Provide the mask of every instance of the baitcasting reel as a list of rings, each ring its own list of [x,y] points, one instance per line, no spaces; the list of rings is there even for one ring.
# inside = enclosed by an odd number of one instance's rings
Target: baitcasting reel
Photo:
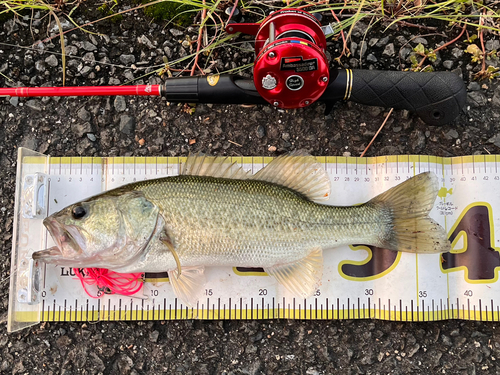
[[[242,32],[247,34],[256,35],[255,44],[254,83],[257,91],[267,102],[276,107],[283,108],[298,108],[307,106],[318,100],[327,88],[329,81],[329,66],[326,55],[326,40],[325,35],[318,20],[309,13],[296,9],[286,9],[273,13],[260,24],[230,23],[226,29],[228,33]]]

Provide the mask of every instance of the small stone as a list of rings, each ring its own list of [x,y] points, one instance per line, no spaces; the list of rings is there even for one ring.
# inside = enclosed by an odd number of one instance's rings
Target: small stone
[[[390,44],[387,44],[382,54],[385,56],[391,57],[394,56],[395,52],[395,48],[393,43],[388,43]]]
[[[259,125],[256,130],[257,136],[257,137],[262,138],[266,135],[266,130],[264,126],[260,125]]]
[[[17,107],[19,103],[19,98],[17,97],[11,97],[9,100],[10,104],[14,106],[15,107]]]
[[[178,37],[184,35],[184,32],[177,29],[173,29],[175,28],[169,30],[169,31],[173,36]]]
[[[490,52],[494,50],[499,51],[500,47],[500,41],[496,39],[491,39],[486,42],[485,45],[486,50]]]
[[[89,133],[88,132],[87,137],[90,141],[95,142],[97,138],[96,137],[93,133]]]
[[[480,84],[478,82],[474,81],[471,81],[467,87],[467,89],[470,91],[479,91],[481,88]]]
[[[386,36],[379,40],[376,44],[377,47],[381,47],[387,45],[387,44],[389,40],[389,36]]]
[[[72,340],[68,336],[64,335],[62,336],[61,336],[56,340],[56,344],[60,347],[66,347],[71,344]]]
[[[286,141],[289,141],[290,139],[290,134],[286,132],[284,133],[282,133],[282,139]]]
[[[135,57],[136,56],[128,54],[130,55],[121,55],[119,59],[121,63],[128,65],[135,63]]]
[[[95,57],[94,53],[90,52],[89,52],[85,54],[84,55],[82,59],[85,63],[95,63]]]
[[[406,44],[407,43],[407,39],[404,36],[400,35],[396,37],[397,42],[402,46]]]
[[[129,116],[125,115],[121,115],[120,117],[120,121],[119,128],[121,132],[125,134],[130,135],[134,132],[135,128],[135,122],[133,118]]]
[[[412,40],[412,42],[416,45],[420,44],[420,43],[424,45],[428,45],[428,43],[427,39],[420,37],[418,37]]]
[[[376,45],[378,43],[379,39],[377,38],[371,38],[368,43],[369,46],[372,47]]]
[[[46,69],[45,64],[43,60],[38,60],[35,64],[35,69],[40,72],[44,72]]]
[[[499,108],[500,106],[500,85],[495,91],[495,92],[491,101],[492,106],[495,107]]]
[[[97,50],[97,47],[93,44],[87,41],[84,41],[82,47],[87,51],[93,51]]]
[[[457,58],[457,59],[462,57],[464,53],[464,51],[462,49],[458,48],[453,48],[451,52],[454,57]]]
[[[144,35],[143,35],[138,38],[139,45],[140,44],[146,45],[149,49],[154,49],[155,47],[151,41]]]
[[[479,91],[473,91],[468,93],[468,103],[473,107],[479,108],[487,104],[488,102],[487,98],[486,98],[485,94]]]
[[[85,68],[84,66],[80,72],[80,74],[84,77],[86,77],[91,73],[92,69],[91,67],[87,66],[85,66]]]
[[[365,54],[367,50],[368,46],[366,42],[367,41],[364,41],[360,43],[359,57],[363,57]]]
[[[157,330],[154,331],[149,334],[149,341],[152,342],[157,342],[159,335],[159,331]]]
[[[88,122],[84,122],[86,123],[76,123],[72,124],[71,129],[76,136],[78,137],[82,137],[86,134],[92,132],[92,127],[90,123]]]
[[[353,56],[354,54],[355,56],[356,51],[358,47],[358,44],[357,43],[353,41],[350,46],[350,50]]]
[[[131,372],[133,365],[133,360],[129,357],[127,355],[123,354],[117,359],[115,363],[121,375],[122,374],[128,374]]]
[[[274,152],[278,149],[274,146],[269,146],[268,151],[270,152]]]
[[[45,61],[48,65],[52,67],[56,67],[58,65],[58,61],[55,55],[51,55],[45,59]]]
[[[81,107],[77,112],[77,117],[83,121],[87,121],[87,122],[91,120],[91,116],[90,112],[89,112],[84,108],[86,107]]]
[[[124,97],[122,96],[116,96],[115,100],[114,101],[114,107],[117,112],[121,112],[125,111],[126,107],[126,102]]]
[[[443,60],[443,65],[446,69],[450,70],[453,69],[453,64],[454,64],[452,60],[445,60],[444,62]]]
[[[166,46],[165,45],[164,50],[166,57],[170,59],[172,56],[172,51],[170,47]]]
[[[9,35],[14,32],[19,30],[19,26],[16,22],[16,19],[14,18],[11,19],[6,21],[4,25],[4,29],[5,29],[8,35]]]
[[[457,131],[455,129],[451,129],[445,134],[445,138],[449,140],[453,139],[457,139],[459,135]]]
[[[379,116],[382,111],[382,107],[370,106],[366,109],[370,116],[375,117]]]
[[[34,99],[30,100],[28,100],[25,105],[29,108],[36,111],[42,111],[41,105],[39,101],[40,100]]]
[[[369,62],[376,63],[378,60],[374,55],[370,53],[370,55],[369,53],[366,59]]]
[[[426,143],[426,139],[424,133],[420,130],[414,130],[410,136],[410,146],[412,150],[412,152],[416,153],[420,153],[425,147]]]

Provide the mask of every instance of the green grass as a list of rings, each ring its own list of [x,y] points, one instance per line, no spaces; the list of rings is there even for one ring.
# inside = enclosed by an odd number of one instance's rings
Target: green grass
[[[465,27],[466,33],[460,42],[476,34],[478,39],[472,42],[482,49],[479,40],[482,35],[489,32],[500,33],[500,10],[490,8],[480,0],[448,0],[444,1],[408,0],[358,0],[334,3],[320,0],[310,1],[290,1],[289,7],[299,7],[310,12],[320,12],[326,16],[334,14],[339,17],[339,23],[333,23],[335,33],[334,38],[345,41],[344,50],[337,60],[341,62],[342,57],[349,54],[348,49],[350,34],[356,24],[361,21],[369,26],[364,38],[367,37],[370,28],[376,26],[386,30],[396,24],[399,28],[410,27],[414,35],[432,33],[430,26],[439,26],[438,32],[446,32],[449,39],[444,38],[443,42],[451,41]],[[196,26],[202,30],[206,27],[211,30],[208,44],[201,45],[200,52],[209,57],[218,48],[223,47],[233,40],[234,36],[228,37],[223,31],[227,17],[223,10],[235,2],[224,0],[133,0],[110,0],[98,6],[104,17],[90,22],[97,23],[109,18],[113,22],[121,22],[125,13],[143,8],[146,23],[152,20],[165,26],[172,23],[182,27],[192,24],[195,16],[205,9],[207,15],[202,23]],[[75,9],[81,4],[80,0],[65,1],[61,0],[0,0],[0,19],[19,17],[37,10],[49,14],[56,19],[62,12],[78,27],[83,29],[84,25],[76,25],[71,16]],[[285,3],[276,2],[268,4],[247,0],[239,2],[239,6],[246,19],[261,20],[272,10],[282,9]],[[189,57],[179,60],[177,64],[193,64],[194,58]],[[131,9],[120,11],[118,5],[131,5]],[[159,70],[175,66],[175,62],[170,62]],[[485,51],[480,51],[475,56],[486,56]],[[433,50],[429,49],[425,54],[432,56]],[[423,26],[422,31],[415,27],[416,24]],[[64,52],[64,45],[61,34],[61,45]],[[415,51],[419,59],[422,55]],[[205,43],[208,36],[204,35]]]

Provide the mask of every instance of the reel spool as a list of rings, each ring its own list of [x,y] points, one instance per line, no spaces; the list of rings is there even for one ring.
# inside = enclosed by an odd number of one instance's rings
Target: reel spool
[[[305,107],[316,101],[321,97],[328,85],[330,77],[328,63],[325,53],[326,47],[326,39],[320,23],[314,16],[307,12],[296,9],[285,9],[271,14],[260,24],[229,24],[227,28],[228,33],[242,32],[248,34],[256,35],[255,47],[256,51],[256,59],[254,65],[254,82],[256,90],[267,102],[276,107],[283,108],[296,108]]]

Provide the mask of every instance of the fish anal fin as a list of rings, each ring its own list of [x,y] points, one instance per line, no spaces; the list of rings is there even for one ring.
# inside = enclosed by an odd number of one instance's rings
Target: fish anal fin
[[[309,199],[315,201],[319,201],[328,200],[330,193],[330,180],[324,168],[313,156],[301,151],[296,151],[279,157],[270,162],[270,163],[250,178],[254,179],[269,182],[284,186],[301,193]]]
[[[183,267],[181,276],[177,269],[171,270],[169,272],[169,279],[177,298],[190,307],[194,307],[202,295],[206,283],[206,279],[203,266],[198,267]]]
[[[314,248],[307,257],[295,262],[264,268],[267,273],[273,277],[288,290],[296,296],[306,298],[313,295],[322,277],[323,269],[323,256],[321,248]]]

